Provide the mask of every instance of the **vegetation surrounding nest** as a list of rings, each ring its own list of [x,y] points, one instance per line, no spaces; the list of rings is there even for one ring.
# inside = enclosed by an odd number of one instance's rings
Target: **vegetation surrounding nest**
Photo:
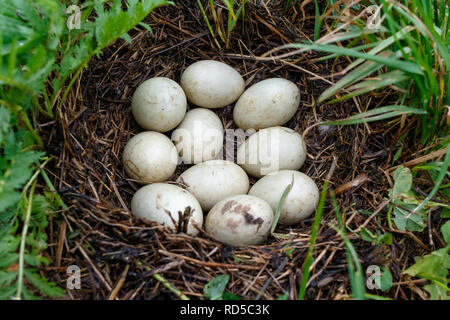
[[[80,29],[67,30],[63,4],[46,1],[4,0],[0,12],[0,298],[62,297],[72,299],[202,299],[206,298],[281,299],[448,299],[448,268],[450,241],[450,200],[449,175],[450,19],[445,1],[374,1],[376,10],[368,12],[369,3],[361,1],[348,8],[345,1],[182,1],[152,10],[153,6],[166,1],[130,1],[127,9],[120,1],[83,7]],[[301,108],[286,126],[304,133],[309,155],[302,170],[316,181],[323,193],[315,216],[294,227],[278,227],[276,236],[261,246],[233,248],[216,241],[203,232],[197,237],[171,233],[157,225],[147,224],[132,218],[128,209],[131,197],[139,186],[126,178],[120,158],[126,142],[139,131],[130,111],[131,96],[137,86],[149,77],[164,76],[178,81],[186,66],[203,58],[224,61],[243,74],[247,86],[268,77],[282,77],[295,82],[301,90]],[[70,265],[80,266],[81,290],[65,290]],[[381,267],[379,289],[365,287],[371,265]],[[226,128],[233,128],[232,105],[216,111]],[[364,26],[377,11],[382,18],[379,31]],[[6,17],[15,19],[17,28],[7,33]],[[172,181],[187,167],[179,166]]]

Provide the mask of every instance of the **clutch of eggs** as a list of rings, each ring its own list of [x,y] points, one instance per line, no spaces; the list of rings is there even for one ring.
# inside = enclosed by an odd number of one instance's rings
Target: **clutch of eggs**
[[[174,232],[184,232],[195,236],[203,226],[203,212],[208,212],[205,222],[205,231],[218,240],[231,245],[258,245],[267,239],[281,195],[289,184],[293,184],[280,213],[279,223],[283,225],[295,224],[311,215],[317,206],[319,191],[312,179],[299,171],[306,158],[306,146],[300,134],[289,128],[280,126],[288,122],[295,114],[300,104],[300,91],[294,83],[286,79],[274,78],[263,80],[245,90],[245,83],[239,72],[224,63],[211,60],[203,60],[192,64],[182,72],[180,84],[166,77],[157,77],[146,80],[137,88],[132,98],[132,113],[137,123],[146,131],[136,135],[128,141],[123,153],[123,165],[128,176],[143,185],[134,195],[131,204],[131,210],[134,215],[148,221],[160,223]],[[248,137],[237,149],[237,163],[217,159],[223,150],[224,127],[220,118],[211,109],[226,107],[234,102],[233,119],[238,128],[259,130]],[[194,164],[180,175],[176,181],[179,186],[163,182],[171,179],[180,161],[186,164]],[[260,179],[250,188],[248,175]],[[187,112],[188,101],[194,108]],[[165,133],[171,132],[171,140]]]

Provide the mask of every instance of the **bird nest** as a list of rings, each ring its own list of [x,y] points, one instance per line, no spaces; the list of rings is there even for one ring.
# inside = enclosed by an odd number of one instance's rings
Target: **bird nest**
[[[302,266],[308,249],[313,216],[294,226],[277,228],[277,232],[288,235],[284,239],[271,237],[261,246],[232,247],[216,241],[203,232],[194,237],[181,233],[172,233],[161,226],[138,220],[130,214],[130,198],[140,186],[126,176],[121,160],[124,147],[132,136],[142,131],[131,115],[131,97],[138,85],[150,77],[163,76],[178,81],[185,67],[203,58],[226,62],[242,74],[248,86],[269,77],[284,77],[297,84],[301,92],[301,104],[295,116],[285,125],[301,133],[320,121],[341,119],[388,100],[388,94],[368,95],[336,104],[317,105],[315,101],[323,90],[336,81],[347,60],[317,61],[318,53],[309,52],[286,59],[262,60],[257,58],[278,46],[311,38],[314,33],[314,6],[306,6],[304,13],[298,4],[286,10],[285,1],[271,1],[267,6],[248,3],[244,28],[239,25],[233,31],[228,48],[218,49],[206,28],[200,11],[193,1],[182,1],[173,6],[156,9],[146,20],[153,30],[153,35],[143,28],[136,28],[131,32],[132,44],[120,40],[105,49],[101,57],[93,60],[77,81],[59,112],[56,126],[42,126],[49,153],[55,158],[46,169],[67,208],[51,221],[49,253],[53,266],[44,270],[49,277],[64,285],[67,278],[66,269],[70,264],[81,267],[81,290],[68,290],[68,299],[176,299],[183,295],[191,299],[204,299],[203,288],[208,281],[221,274],[231,275],[226,289],[242,299],[275,299],[287,292],[290,299],[296,299],[302,276]],[[337,200],[349,228],[380,228],[378,221],[369,214],[377,210],[387,195],[390,180],[388,170],[392,161],[398,128],[394,130],[385,123],[336,127],[320,125],[310,128],[305,137],[309,155],[301,170],[313,179],[320,188],[327,177],[337,196]],[[310,299],[346,299],[351,294],[343,240],[332,227],[337,224],[334,211],[327,201],[315,246],[315,253],[306,297]],[[394,279],[398,280],[405,265],[420,250],[409,237],[403,243],[376,247],[354,235],[350,236],[364,268],[372,264],[390,264]],[[232,105],[215,110],[226,129],[234,129]],[[393,297],[405,298],[409,289],[395,286],[387,294]],[[180,165],[170,181],[174,181],[189,166]]]

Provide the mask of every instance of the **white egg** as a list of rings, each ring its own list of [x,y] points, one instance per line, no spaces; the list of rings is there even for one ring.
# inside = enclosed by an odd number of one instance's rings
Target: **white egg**
[[[134,195],[131,202],[131,210],[134,215],[141,218],[152,222],[156,222],[162,224],[175,232],[184,232],[195,236],[199,232],[195,226],[201,229],[203,222],[203,212],[198,202],[192,194],[180,187],[166,183],[154,183],[140,188]]]
[[[314,212],[318,204],[319,198],[319,189],[312,179],[306,175],[300,172],[292,170],[282,170],[266,176],[257,181],[249,191],[249,195],[255,196],[264,200],[269,203],[273,210],[276,211],[281,197],[287,186],[293,182],[292,187],[286,198],[279,217],[278,223],[282,225],[288,225],[295,224],[308,217]]]
[[[230,196],[242,194],[247,194],[249,187],[249,180],[247,175],[243,169],[237,165],[229,161],[219,160],[211,160],[196,165],[188,169],[181,174],[177,180],[179,182],[186,186],[188,190],[194,195],[201,205],[203,210],[207,211],[220,201]]]
[[[255,177],[260,177],[279,170],[286,169],[298,170],[303,164],[306,158],[306,147],[300,134],[290,128],[282,127],[272,127],[260,130],[249,137],[244,143],[239,146],[237,153],[237,163],[242,166],[247,173]]]
[[[123,162],[125,170],[130,177],[143,184],[164,181],[171,177],[176,169],[178,158],[177,152],[175,146],[169,138],[162,134],[157,132],[147,131],[138,134],[129,140],[123,152]]]
[[[236,195],[225,199],[217,203],[209,212],[206,219],[205,226],[206,231],[216,239],[231,245],[256,245],[262,243],[269,235],[274,216],[272,209],[268,203],[256,197],[247,195]]]
[[[221,121],[215,113],[208,109],[201,108],[197,108],[187,112],[185,117],[181,123],[172,134],[172,140],[175,144],[183,163],[188,164],[196,164],[217,158],[221,154],[223,143],[224,128]]]
[[[219,61],[207,60],[203,60],[192,64],[183,72],[180,83],[186,94],[188,101],[198,106],[208,108],[219,108],[224,107],[236,101],[245,89],[245,84],[241,75],[234,69],[228,65]]]
[[[187,100],[183,89],[173,80],[163,77],[156,77],[144,81],[136,90],[132,99],[132,112],[135,119],[140,126],[146,130],[165,132],[169,131],[176,127],[182,120],[186,112],[187,106]]]
[[[294,116],[300,103],[300,90],[294,83],[288,80],[280,78],[271,78],[259,82],[250,87],[241,95],[234,108],[233,114],[234,120],[237,126],[243,129],[260,129],[278,125],[282,125],[289,121]]]

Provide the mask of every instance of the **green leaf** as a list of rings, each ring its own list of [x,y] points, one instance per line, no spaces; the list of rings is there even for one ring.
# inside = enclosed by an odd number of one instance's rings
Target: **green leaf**
[[[0,244],[0,253],[2,254],[6,252],[11,252],[15,251],[18,247],[20,242],[20,239],[13,236],[13,235],[8,234],[2,237]]]
[[[445,241],[446,241],[447,245],[450,245],[450,220],[449,220],[441,227],[441,231]]]
[[[450,257],[449,253],[450,247],[450,246],[437,250],[423,257],[418,258],[415,264],[408,268],[405,272],[410,275],[428,279],[429,280],[437,280],[446,283],[447,281],[448,268],[450,268]]]
[[[125,33],[119,37],[121,38],[126,41],[126,42],[130,44],[132,43],[132,39],[130,35],[128,33]]]
[[[9,208],[13,208],[21,198],[21,194],[19,192],[13,191],[3,191],[5,192],[0,192],[0,212],[4,212]]]
[[[146,30],[150,32],[150,34],[153,34],[153,30],[152,29],[147,23],[142,22],[140,23],[139,24],[139,25],[146,29]]]
[[[374,234],[369,230],[366,228],[361,228],[360,233],[361,238],[365,241],[369,242],[373,242],[376,238]]]
[[[230,277],[229,275],[219,275],[208,282],[205,286],[203,292],[204,290],[204,295],[207,299],[214,300],[223,300],[223,294]]]
[[[448,207],[444,207],[442,210],[441,215],[442,218],[450,218],[450,209]]]
[[[277,298],[276,300],[288,300],[289,294],[289,292],[286,292],[284,293]]]
[[[16,278],[16,273],[14,272],[6,271],[8,272],[0,271],[0,288],[2,288],[11,285],[12,283]]]
[[[410,169],[406,167],[401,166],[395,170],[393,175],[394,179],[393,196],[395,196],[402,193],[406,193],[411,189],[412,185],[412,175]]]
[[[394,206],[394,221],[396,225],[399,229],[403,231],[407,230],[414,231],[422,231],[426,226],[425,219],[426,211],[422,210],[418,212],[413,212],[416,206],[415,204],[406,203],[396,199],[392,201],[398,206]]]
[[[428,284],[430,285],[425,285],[423,288],[428,292],[430,296],[430,300],[450,300],[450,292],[441,286],[437,284]]]
[[[410,169],[406,167],[401,166],[395,170],[393,174],[394,178],[394,185],[390,195],[395,198],[392,200],[394,215],[394,221],[396,225],[400,230],[421,231],[426,227],[425,221],[426,215],[426,211],[422,209],[414,212],[419,201],[411,190],[413,179]]]
[[[29,281],[37,288],[45,294],[49,296],[50,297],[59,297],[64,295],[65,291],[62,289],[56,286],[55,283],[51,282],[48,281],[39,275],[35,270],[31,269],[24,269],[24,274]]]
[[[393,157],[392,164],[394,164],[400,157],[402,153],[403,149],[403,145],[401,145],[399,149],[396,152]]]
[[[392,234],[390,233],[386,233],[384,234],[378,235],[377,239],[377,243],[383,243],[387,245],[391,245],[392,243]]]
[[[222,298],[224,300],[240,300],[238,296],[232,293],[228,292],[224,292]]]
[[[392,275],[387,267],[383,266],[381,267],[380,286],[380,290],[384,291],[388,291],[392,286],[392,279],[393,281]]]
[[[19,255],[16,253],[9,253],[5,254],[1,254],[0,257],[1,258],[0,263],[0,268],[4,268],[6,270],[12,265],[17,262]]]
[[[159,6],[167,4],[166,0],[144,0],[139,2],[133,1],[129,1],[128,6],[128,10],[124,11],[120,9],[121,4],[117,5],[112,9],[108,11],[103,9],[103,4],[95,6],[98,17],[95,22],[96,37],[99,49],[105,47],[140,23],[153,9]]]
[[[14,286],[9,286],[1,287],[0,285],[0,300],[8,300],[12,298],[14,294],[16,289]]]

